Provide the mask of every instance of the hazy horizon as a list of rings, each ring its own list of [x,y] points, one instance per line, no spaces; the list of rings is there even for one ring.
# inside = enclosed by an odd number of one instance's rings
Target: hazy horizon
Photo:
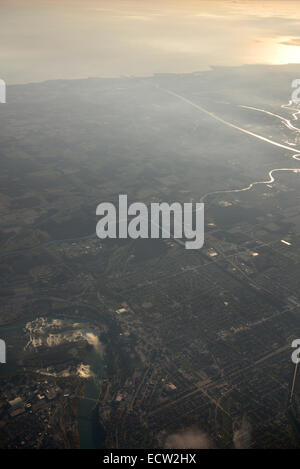
[[[141,76],[157,73],[190,73],[208,69],[212,66],[237,66],[247,64],[277,64],[300,63],[300,15],[296,1],[259,2],[255,1],[177,1],[173,0],[153,1],[113,0],[108,4],[103,0],[69,1],[47,0],[0,0],[0,39],[1,77],[9,84],[36,82],[52,79],[74,79],[98,76],[111,77],[128,75]]]

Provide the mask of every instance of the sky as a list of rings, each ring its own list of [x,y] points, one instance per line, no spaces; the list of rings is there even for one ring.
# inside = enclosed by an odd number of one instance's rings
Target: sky
[[[99,76],[148,76],[154,73],[188,73],[207,69],[211,66],[236,66],[244,64],[271,64],[300,63],[300,9],[298,0],[264,0],[260,1],[202,0],[0,0],[0,77],[8,83],[20,83],[37,82],[52,79],[74,79]]]

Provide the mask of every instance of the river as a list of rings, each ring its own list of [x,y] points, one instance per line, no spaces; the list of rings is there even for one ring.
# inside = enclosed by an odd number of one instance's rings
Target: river
[[[94,373],[92,377],[88,379],[85,385],[84,395],[79,404],[78,411],[78,428],[80,440],[80,449],[94,449],[99,447],[103,443],[104,435],[103,431],[101,429],[95,414],[96,412],[97,401],[101,390],[101,384],[103,380],[105,371],[103,358],[101,356],[94,348],[91,348],[86,358],[86,362],[90,365],[91,372]]]

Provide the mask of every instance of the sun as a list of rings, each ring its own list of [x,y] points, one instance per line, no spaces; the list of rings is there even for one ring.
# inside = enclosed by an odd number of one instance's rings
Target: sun
[[[300,46],[293,45],[279,44],[278,47],[278,56],[276,62],[280,64],[296,63],[300,63]]]

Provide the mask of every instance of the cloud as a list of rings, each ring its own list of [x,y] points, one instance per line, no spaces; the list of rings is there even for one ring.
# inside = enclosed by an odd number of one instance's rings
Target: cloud
[[[203,432],[199,430],[191,428],[187,430],[169,435],[166,440],[165,445],[165,449],[207,449],[212,448],[212,443],[208,436]]]
[[[166,438],[164,446],[167,449],[213,449],[214,447],[213,443],[209,436],[204,432],[194,427],[192,427],[175,433],[169,434]],[[235,449],[243,449],[250,448],[252,440],[252,429],[251,425],[247,419],[244,416],[239,427],[237,427],[233,434],[233,444]]]
[[[294,37],[296,38],[292,38],[286,41],[281,42],[280,44],[290,46],[299,46],[300,48],[300,37]]]
[[[96,352],[97,353],[102,356],[103,355],[103,351],[102,346],[99,340],[98,336],[90,332],[85,334],[85,337],[88,343],[93,346],[93,347]]]
[[[234,447],[237,449],[246,449],[250,447],[251,441],[251,433],[252,429],[250,424],[244,416],[241,427],[234,432],[233,439]]]
[[[92,377],[93,375],[92,371],[91,370],[90,365],[84,365],[83,363],[79,365],[77,369],[77,375],[82,378],[87,379]]]

